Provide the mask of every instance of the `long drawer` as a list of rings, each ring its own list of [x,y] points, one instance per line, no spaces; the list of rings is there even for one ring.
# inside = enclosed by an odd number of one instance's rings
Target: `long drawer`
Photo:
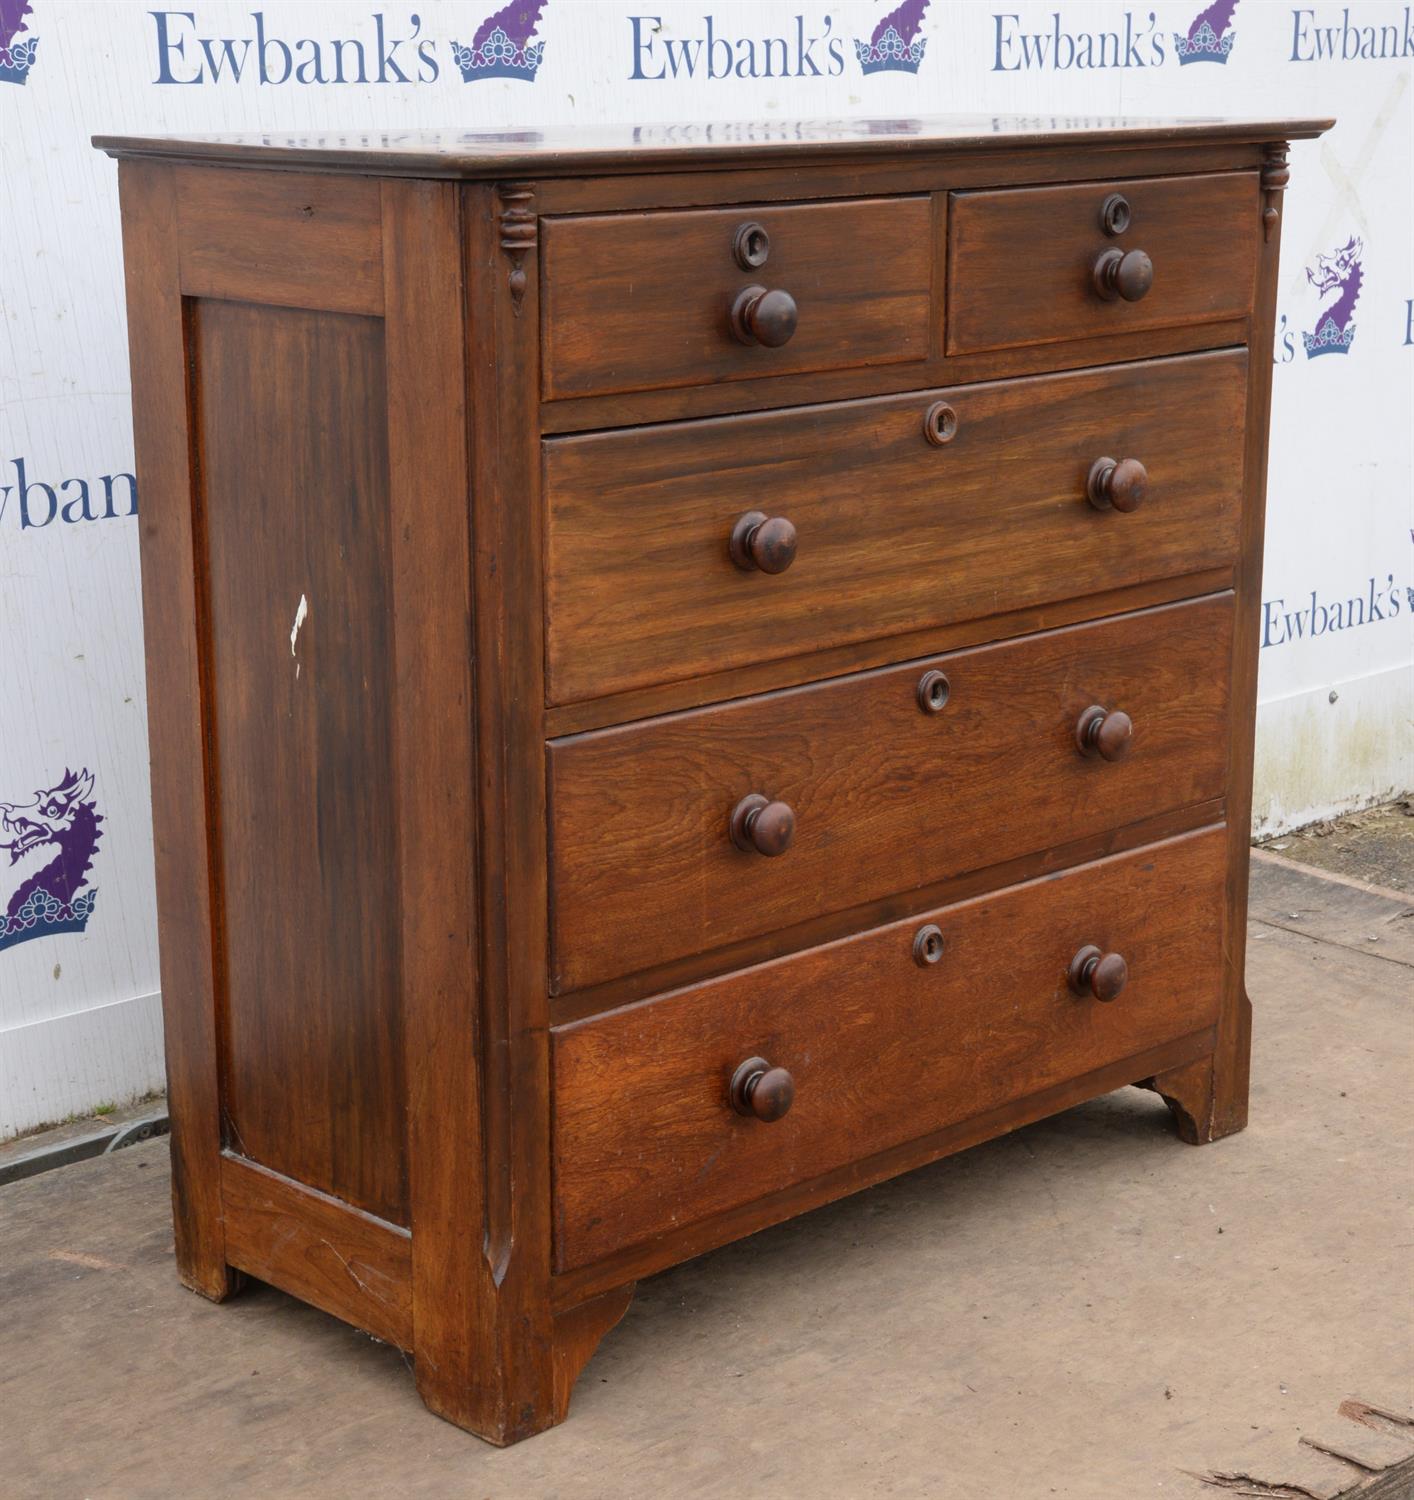
[[[548,752],[553,989],[568,990],[881,898],[1222,795],[1225,788],[1232,601],[1227,593],[551,742]],[[1113,738],[1127,715],[1133,735],[1079,749],[1076,733],[1091,711],[1105,711]],[[787,834],[785,808],[795,826],[785,852],[762,853]],[[743,805],[752,796],[765,804],[748,830]]]
[[[552,1032],[555,1264],[561,1272],[758,1198],[1213,1025],[1218,1015],[1223,948],[1224,831],[1210,828],[608,1013]],[[761,1100],[741,1098],[754,1071]],[[794,1093],[786,1114],[769,1117]]]
[[[1088,371],[553,440],[544,443],[547,698],[557,704],[1224,566],[1236,557],[1243,468],[1246,353],[1233,350]],[[742,522],[754,514],[769,523],[754,533]]]

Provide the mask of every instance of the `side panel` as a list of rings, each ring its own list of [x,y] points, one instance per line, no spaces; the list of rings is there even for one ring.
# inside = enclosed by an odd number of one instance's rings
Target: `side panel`
[[[480,1047],[477,805],[461,189],[449,183],[378,182],[124,163],[121,170],[135,385],[163,984],[173,1135],[177,1259],[187,1285],[220,1299],[244,1269],[417,1352],[419,1382],[436,1408],[496,1437],[502,1370],[488,1355],[498,1296],[486,1250]]]
[[[228,1146],[256,1162],[397,1224],[409,1222],[400,1024],[387,426],[382,322],[368,317],[201,299],[191,304],[195,423],[200,453],[199,496],[208,568],[210,709],[216,751],[214,793],[220,832],[217,862],[225,988],[225,1126]]]
[[[381,315],[384,289],[380,212],[381,187],[377,180],[281,172],[258,173],[197,167],[178,167],[175,172],[180,203],[182,287],[187,296],[221,297],[264,305]]]
[[[227,1264],[221,1207],[219,1097],[206,769],[198,643],[198,561],[191,500],[192,465],[182,301],[179,282],[177,202],[172,168],[125,160],[120,175],[137,475],[143,493],[140,530],[155,858],[168,1097],[172,1128],[173,1210],[177,1267],[185,1285],[217,1301],[235,1289]]]
[[[1234,708],[1229,735],[1228,902],[1225,989],[1208,1117],[1197,1124],[1203,1139],[1214,1139],[1245,1128],[1248,1119],[1252,1010],[1245,983],[1252,788],[1271,395],[1273,364],[1265,355],[1273,347],[1283,192],[1289,175],[1285,142],[1269,145],[1258,192],[1247,205],[1247,212],[1262,225],[1255,298],[1248,346],[1260,356],[1250,360],[1246,404],[1246,433],[1242,549],[1237,573],[1231,697]]]

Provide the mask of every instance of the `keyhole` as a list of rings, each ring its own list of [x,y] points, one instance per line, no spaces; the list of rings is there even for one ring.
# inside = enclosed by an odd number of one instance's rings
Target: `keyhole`
[[[958,417],[954,409],[947,402],[936,402],[927,409],[924,420],[924,428],[925,436],[930,443],[936,446],[946,445],[955,437],[958,427]]]
[[[913,953],[916,962],[923,967],[936,965],[943,956],[945,945],[940,928],[935,924],[928,924],[920,929],[914,938]]]
[[[920,708],[926,713],[933,714],[941,712],[948,702],[950,694],[950,684],[944,673],[935,669],[924,673],[919,681],[917,689],[917,697]]]
[[[733,249],[738,264],[745,270],[758,269],[767,262],[770,249],[770,237],[764,226],[756,222],[749,222],[739,226],[735,233]]]
[[[1102,227],[1109,236],[1117,236],[1123,234],[1130,226],[1132,217],[1130,206],[1122,194],[1111,194],[1105,201],[1102,207]]]

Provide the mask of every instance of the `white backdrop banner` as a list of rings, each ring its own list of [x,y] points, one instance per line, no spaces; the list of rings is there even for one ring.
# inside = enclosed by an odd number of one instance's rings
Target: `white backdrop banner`
[[[1137,5],[1064,0],[516,0],[498,9],[488,0],[178,1],[0,0],[0,235],[4,355],[0,380],[0,1135],[162,1085],[137,535],[141,498],[134,476],[115,164],[89,148],[92,133],[251,132],[346,139],[403,128],[526,130],[565,123],[650,122],[697,137],[715,120],[718,139],[789,136],[793,120],[982,112],[1070,122],[1126,115],[1332,115],[1340,122],[1324,140],[1294,147],[1286,202],[1275,360],[1255,814],[1258,831],[1277,831],[1414,785],[1414,595],[1411,426],[1414,414],[1413,15],[1407,3],[1283,5],[1271,0],[1153,0]]]

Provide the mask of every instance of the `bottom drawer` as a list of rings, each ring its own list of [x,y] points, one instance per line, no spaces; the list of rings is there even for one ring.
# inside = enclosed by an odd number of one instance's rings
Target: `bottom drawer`
[[[1096,862],[568,1025],[552,1033],[555,1270],[565,1271],[1103,1067],[1216,1023],[1221,987],[1226,836],[1219,826]],[[794,1097],[787,1113],[770,1122],[734,1110],[729,1094],[740,1064],[755,1056],[789,1073]],[[1105,959],[1082,994],[1072,988],[1067,975],[1078,952],[1090,946],[1124,960]],[[779,1105],[789,1081],[774,1073],[759,1086],[755,1103],[766,1114]],[[1092,991],[1113,988],[1124,978],[1122,992],[1103,1002]],[[939,929],[932,943],[917,941],[928,923]]]

